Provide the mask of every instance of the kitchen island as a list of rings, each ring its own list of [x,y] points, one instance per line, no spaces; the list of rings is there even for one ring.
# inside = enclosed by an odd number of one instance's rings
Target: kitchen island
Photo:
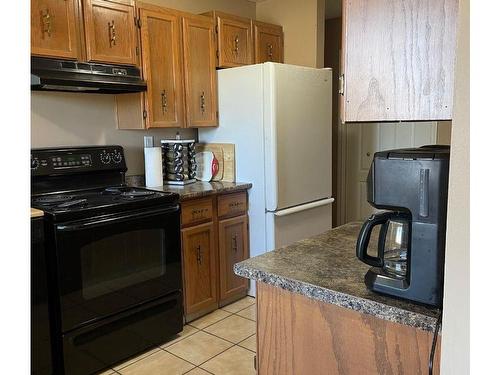
[[[428,372],[428,364],[434,331],[439,314],[437,309],[375,293],[367,289],[364,283],[364,276],[369,268],[355,257],[355,246],[362,223],[354,222],[332,229],[324,233],[236,264],[234,268],[236,274],[257,281],[257,359],[259,374],[423,374]],[[438,337],[434,366],[434,375],[439,373],[440,337]]]

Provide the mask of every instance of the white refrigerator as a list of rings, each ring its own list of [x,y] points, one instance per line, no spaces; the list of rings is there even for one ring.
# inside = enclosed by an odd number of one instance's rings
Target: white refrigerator
[[[218,71],[219,128],[199,129],[199,141],[205,143],[235,143],[235,157],[236,180],[254,184],[249,191],[249,228],[250,256],[253,257],[330,229],[332,221],[332,74],[331,69],[317,69],[269,62]],[[255,286],[252,281],[249,294],[255,295]]]

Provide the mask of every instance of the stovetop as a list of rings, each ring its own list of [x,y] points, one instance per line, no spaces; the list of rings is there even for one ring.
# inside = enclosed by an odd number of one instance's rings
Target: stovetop
[[[33,196],[31,202],[31,207],[42,210],[45,214],[50,216],[55,219],[69,219],[94,216],[95,215],[113,213],[129,210],[141,209],[154,206],[167,205],[174,205],[178,203],[179,198],[178,194],[166,192],[161,192],[140,188],[119,186],[110,187],[63,193],[49,193]]]

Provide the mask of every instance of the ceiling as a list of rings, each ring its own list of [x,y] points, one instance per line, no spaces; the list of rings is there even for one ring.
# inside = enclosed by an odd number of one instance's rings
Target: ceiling
[[[341,0],[325,0],[325,19],[327,19],[336,18],[341,16]]]

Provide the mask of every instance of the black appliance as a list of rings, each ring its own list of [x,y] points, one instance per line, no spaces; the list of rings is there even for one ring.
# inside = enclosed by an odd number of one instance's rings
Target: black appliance
[[[140,69],[136,67],[71,61],[66,60],[37,57],[31,57],[31,90],[84,92],[112,94],[140,92],[146,91],[147,87],[146,83],[141,77]]]
[[[32,189],[31,206],[44,211],[48,274],[48,284],[55,374],[88,374],[98,371],[154,345],[164,342],[172,335],[181,332],[183,321],[181,268],[179,195],[127,187],[124,182],[126,168],[122,146],[97,146],[51,149],[33,149],[31,157]]]
[[[375,213],[363,225],[358,238],[357,247],[357,258],[372,266],[365,276],[365,283],[370,290],[434,306],[442,306],[448,182],[449,163],[450,147],[434,145],[417,148],[384,151],[375,153],[367,180],[367,200],[375,208],[388,211]],[[368,247],[371,233],[375,226],[380,226],[377,255],[368,255]]]
[[[31,374],[36,375],[51,375],[53,371],[51,353],[51,349],[52,345],[50,331],[47,279],[46,256],[44,242],[44,221],[43,217],[31,218],[31,324]]]

